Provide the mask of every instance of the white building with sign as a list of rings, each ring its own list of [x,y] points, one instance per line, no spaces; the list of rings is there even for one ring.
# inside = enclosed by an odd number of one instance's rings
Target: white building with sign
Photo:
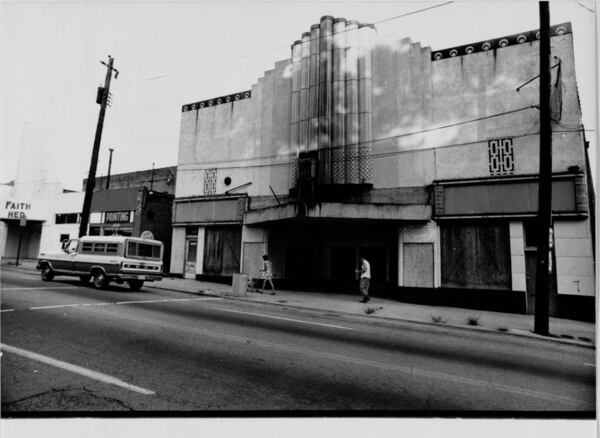
[[[65,190],[60,183],[17,183],[10,185],[2,185],[0,191],[0,257],[7,258],[16,258],[18,253],[20,258],[36,258],[40,251],[56,251],[61,249],[61,241],[77,236],[79,224],[79,213],[83,204],[83,193]],[[19,252],[19,240],[21,243]]]

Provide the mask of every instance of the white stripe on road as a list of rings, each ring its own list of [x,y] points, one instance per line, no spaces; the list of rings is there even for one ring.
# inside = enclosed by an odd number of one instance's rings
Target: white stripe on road
[[[30,307],[29,310],[33,310],[52,309],[58,308],[73,307],[77,307],[81,305],[82,304],[67,304],[65,305],[60,305],[48,306],[34,307]]]
[[[131,304],[137,304],[160,303],[176,302],[187,301],[199,301],[218,300],[223,299],[218,297],[211,297],[207,298],[201,298],[179,299],[172,299],[150,300],[143,301],[141,300],[135,301],[112,302],[90,303],[84,303],[68,304],[47,306],[33,307],[27,308],[30,310],[37,310],[54,309],[71,307],[92,306],[120,305]]]
[[[206,298],[199,298],[177,299],[169,299],[151,300],[143,301],[139,300],[129,301],[116,302],[115,304],[119,305],[126,304],[135,304],[158,303],[172,302],[191,301],[201,301],[216,300],[220,300],[223,298],[215,297],[208,297]]]
[[[398,372],[412,377],[416,376],[444,381],[487,389],[492,389],[503,392],[554,402],[559,402],[570,406],[596,408],[585,401],[555,394],[533,390],[515,386],[492,382],[478,379],[394,364],[375,361],[337,354],[297,347],[285,344],[279,344],[198,328],[164,322],[146,318],[123,315],[109,311],[91,310],[95,312],[110,315],[114,317],[146,324],[162,328],[182,331],[203,336],[208,336],[220,340],[224,339],[245,345],[249,344],[282,351],[302,354],[369,367],[372,367],[387,371]]]
[[[14,309],[2,309],[4,310],[0,310],[0,312],[10,312],[16,310]]]
[[[584,366],[589,366],[594,367],[597,365],[588,363],[583,363]]]
[[[46,356],[4,344],[0,344],[0,349],[7,352],[11,353],[36,361],[81,375],[99,381],[103,383],[115,385],[144,395],[152,395],[156,394],[155,392],[144,388],[129,384],[117,378],[79,366],[65,362]]]
[[[219,310],[226,312],[236,313],[248,315],[274,319],[300,323],[314,325],[322,326],[347,330],[354,330],[353,328],[349,327],[342,326],[330,324],[320,323],[294,319],[270,315],[255,313],[234,310],[222,308],[213,308]]]
[[[8,291],[27,290],[34,290],[55,289],[77,289],[77,287],[75,286],[50,286],[46,287],[21,287],[5,288],[1,288],[1,291]]]

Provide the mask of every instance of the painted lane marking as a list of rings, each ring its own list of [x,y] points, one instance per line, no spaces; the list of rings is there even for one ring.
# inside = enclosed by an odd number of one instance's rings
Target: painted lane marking
[[[330,324],[320,323],[301,320],[282,317],[272,315],[268,315],[234,310],[222,308],[214,308],[226,312],[242,314],[261,317],[287,321],[296,322],[306,324],[335,328],[346,330],[354,330],[353,328],[349,327],[342,326]]]
[[[593,409],[596,407],[583,400],[574,399],[569,397],[503,384],[477,379],[394,364],[387,363],[313,350],[282,344],[273,343],[214,331],[158,321],[140,317],[129,316],[107,311],[89,309],[93,312],[110,315],[114,317],[146,324],[157,327],[171,329],[214,338],[220,340],[224,339],[245,345],[249,344],[287,352],[304,354],[352,364],[381,369],[381,370],[401,373],[411,377],[419,377],[430,378],[487,389],[492,389],[521,396],[525,396],[551,402],[559,402],[571,406]]]
[[[82,304],[67,304],[65,305],[43,306],[37,307],[30,307],[29,310],[35,310],[52,309],[70,307],[77,307],[81,305]]]
[[[4,310],[0,310],[0,312],[11,312],[15,310],[16,309],[2,309]]]
[[[158,303],[172,302],[191,301],[201,301],[216,300],[220,300],[223,298],[215,297],[210,297],[208,298],[200,298],[178,299],[168,299],[152,300],[140,301],[142,300],[126,301],[119,302],[113,303],[118,305],[129,304],[135,304]]]
[[[103,383],[115,385],[144,395],[155,395],[155,392],[144,388],[129,384],[117,378],[76,365],[72,364],[53,358],[15,347],[5,344],[0,344],[0,349],[6,352],[11,353],[36,361],[65,370],[99,381]]]
[[[39,310],[54,309],[71,307],[92,306],[120,305],[131,304],[165,303],[168,302],[195,301],[220,300],[223,298],[215,297],[211,297],[207,298],[201,298],[179,299],[142,300],[134,301],[111,302],[91,303],[83,303],[69,304],[46,306],[31,307],[27,310]]]
[[[56,289],[76,289],[79,287],[71,286],[51,286],[47,287],[21,287],[5,288],[1,288],[1,291],[8,291],[27,290],[35,290]]]
[[[588,363],[583,363],[584,366],[589,366],[594,367],[597,365]]]

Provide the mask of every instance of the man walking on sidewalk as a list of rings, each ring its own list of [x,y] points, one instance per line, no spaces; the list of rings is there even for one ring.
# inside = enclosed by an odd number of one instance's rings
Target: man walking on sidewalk
[[[371,276],[370,271],[370,264],[362,255],[359,259],[360,265],[360,269],[355,272],[360,273],[359,286],[360,293],[364,296],[359,302],[364,303],[368,302],[370,299],[368,294]]]

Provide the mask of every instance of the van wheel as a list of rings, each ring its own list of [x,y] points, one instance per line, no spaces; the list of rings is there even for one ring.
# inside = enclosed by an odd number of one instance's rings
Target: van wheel
[[[128,282],[131,290],[135,291],[139,291],[142,287],[144,282],[141,280],[129,280]]]
[[[93,274],[93,284],[94,288],[98,289],[102,289],[106,288],[108,284],[108,280],[104,273],[101,271],[99,271]]]
[[[44,266],[42,269],[41,273],[41,277],[43,281],[49,281],[53,280],[55,274],[54,273],[52,269],[48,266]]]
[[[90,282],[91,276],[89,275],[80,275],[79,278],[81,283],[86,284]]]

